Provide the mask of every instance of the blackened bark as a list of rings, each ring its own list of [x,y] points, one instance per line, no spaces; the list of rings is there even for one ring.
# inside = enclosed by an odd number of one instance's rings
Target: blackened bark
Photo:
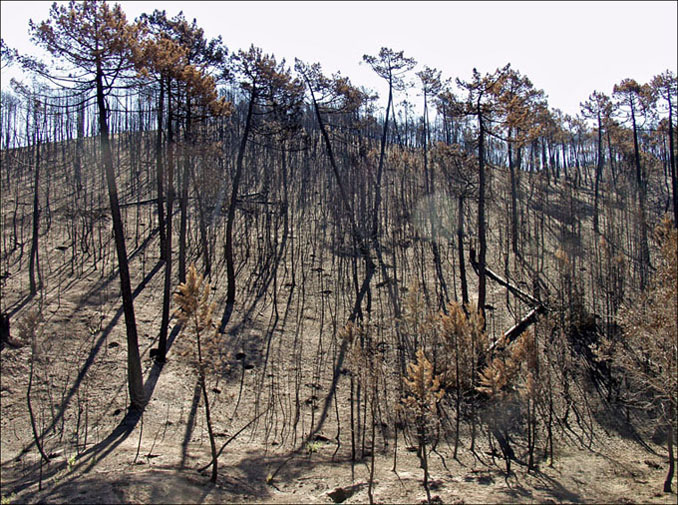
[[[673,429],[672,420],[670,420],[668,426],[668,436],[667,447],[669,455],[669,468],[667,476],[665,480],[663,490],[668,493],[672,492],[672,483],[675,467],[675,459],[673,447],[673,442],[674,434]]]
[[[379,209],[381,202],[381,184],[383,172],[383,168],[387,135],[389,123],[389,113],[392,101],[392,82],[389,78],[389,92],[383,129],[381,143],[379,163],[378,166],[375,193],[375,200],[373,212],[372,236],[375,241],[378,240]]]
[[[602,156],[602,119],[599,111],[597,116],[598,122],[598,129],[597,164],[595,177],[594,198],[594,210],[593,221],[594,233],[597,234],[599,230],[599,221],[598,217],[599,209],[599,184],[602,173],[603,161]]]
[[[35,272],[36,264],[38,260],[39,222],[40,217],[39,200],[40,176],[40,142],[37,121],[35,125],[36,131],[35,162],[34,184],[32,236],[29,269],[29,277],[30,293],[33,297],[37,292],[37,287]]]
[[[174,196],[174,172],[173,143],[171,137],[171,123],[168,122],[168,127],[170,134],[170,141],[168,145],[170,155],[168,159],[167,168],[167,177],[168,181],[167,192],[167,202],[166,237],[164,254],[165,262],[165,273],[163,291],[163,301],[161,321],[161,326],[159,336],[158,353],[156,359],[157,363],[164,363],[166,360],[168,329],[170,316],[170,306],[172,283],[172,219]]]
[[[227,276],[228,285],[226,302],[228,306],[232,307],[235,301],[236,285],[233,254],[233,227],[237,202],[240,180],[242,176],[244,155],[251,128],[251,123],[256,95],[255,85],[253,87],[249,102],[245,126],[238,153],[236,164],[236,170],[232,185],[231,197],[228,210],[226,226],[225,249]],[[220,332],[224,330],[225,322],[222,320]]]
[[[180,207],[181,211],[180,220],[179,249],[179,261],[178,270],[180,282],[184,282],[186,277],[186,260],[188,213],[189,172],[191,160],[190,148],[191,122],[190,109],[191,105],[190,98],[187,102],[187,115],[185,133],[185,146],[183,150],[183,169],[181,179],[181,186]]]
[[[156,152],[156,171],[157,193],[157,205],[158,221],[160,241],[160,254],[161,260],[166,260],[166,237],[164,207],[164,184],[163,180],[164,176],[163,166],[162,145],[163,120],[164,100],[164,83],[161,79],[158,102],[157,123]]]
[[[483,317],[483,327],[485,324],[486,277],[485,273],[487,244],[486,239],[485,206],[485,188],[486,184],[484,154],[484,140],[485,133],[483,120],[479,101],[477,111],[479,126],[479,144],[478,148],[479,164],[479,185],[478,208],[478,229],[479,253],[478,260],[479,268],[478,309]]]
[[[674,144],[673,123],[672,106],[670,93],[668,93],[667,101],[668,99],[669,113],[668,117],[669,123],[669,151],[670,167],[673,197],[674,223],[674,227],[678,228],[678,185],[676,169],[675,152]]]
[[[130,280],[129,269],[122,221],[113,164],[113,158],[110,143],[102,72],[98,61],[95,79],[97,103],[99,116],[100,139],[107,182],[115,242],[118,260],[123,308],[125,318],[127,341],[127,365],[128,385],[132,410],[143,410],[147,402],[143,387],[142,372],[138,347],[138,339]]]
[[[640,252],[641,254],[639,263],[640,271],[640,287],[643,291],[647,284],[650,267],[650,258],[648,240],[648,236],[645,207],[646,191],[640,159],[638,137],[635,111],[632,105],[631,114],[633,131],[634,149],[634,155],[636,174],[637,189],[639,202],[640,224]]]
[[[464,198],[461,194],[458,198],[458,211],[457,234],[458,257],[459,261],[462,296],[462,301],[464,306],[468,305],[469,300],[467,279],[465,262],[463,241],[464,231]]]
[[[514,164],[512,144],[511,139],[508,142],[508,161],[510,177],[511,193],[511,244],[513,253],[517,255],[518,253],[518,230],[517,207],[517,191],[516,168]],[[509,128],[509,139],[513,133]]]

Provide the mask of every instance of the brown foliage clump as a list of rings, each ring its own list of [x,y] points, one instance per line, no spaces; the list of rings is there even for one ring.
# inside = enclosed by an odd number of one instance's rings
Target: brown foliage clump
[[[483,329],[484,319],[482,315],[472,303],[464,307],[454,300],[448,306],[448,314],[440,314],[442,334],[447,351],[451,357],[451,361],[446,371],[446,381],[463,390],[468,390],[474,388],[475,374],[478,362],[482,359],[489,344],[488,336]]]
[[[510,349],[493,358],[491,362],[480,371],[479,385],[476,390],[494,398],[502,399],[512,392],[517,391],[520,384],[526,388],[525,392],[533,395],[536,386],[535,377],[537,370],[537,350],[532,332],[527,332],[510,346]]]
[[[198,275],[194,265],[191,265],[188,270],[186,278],[186,282],[182,283],[178,286],[178,291],[174,296],[174,300],[178,307],[173,315],[182,323],[193,323],[195,331],[199,333],[212,326],[212,315],[214,308],[214,304],[209,302],[209,296],[210,286],[208,282],[203,285],[204,280],[202,275]]]
[[[181,323],[191,325],[196,338],[196,363],[199,383],[202,391],[205,405],[205,413],[209,436],[212,456],[212,470],[211,481],[215,483],[217,476],[217,461],[218,455],[216,449],[215,438],[210,415],[210,407],[206,384],[205,363],[204,356],[215,354],[205,352],[201,338],[207,330],[213,329],[212,315],[215,307],[214,303],[209,302],[210,287],[209,283],[204,283],[203,275],[198,275],[195,266],[191,265],[188,270],[185,282],[178,286],[178,291],[174,296],[174,300],[178,307],[174,315]],[[212,346],[216,345],[216,338],[212,338],[207,344]],[[212,334],[217,335],[216,331]]]
[[[620,313],[618,319],[623,330],[622,339],[605,339],[596,351],[600,358],[611,358],[612,362],[622,371],[632,384],[634,398],[636,405],[643,408],[656,407],[676,412],[677,404],[676,392],[678,388],[677,356],[678,314],[678,231],[666,220],[656,229],[656,237],[660,245],[660,254],[656,271],[650,286]]]
[[[666,430],[669,461],[669,470],[664,486],[664,492],[670,492],[674,473],[675,460],[673,452],[674,438],[677,428],[678,399],[676,394],[678,384],[678,231],[667,217],[657,228],[655,233],[660,249],[657,268],[650,284],[626,309],[620,312],[618,320],[623,330],[620,339],[604,339],[595,351],[599,359],[608,360],[619,369],[628,382],[626,401],[651,417],[655,426]]]
[[[428,502],[431,503],[429,484],[428,460],[427,455],[427,438],[432,426],[436,421],[436,407],[445,392],[441,385],[441,379],[439,375],[434,375],[433,366],[427,358],[421,346],[416,353],[416,362],[407,365],[407,376],[403,378],[405,386],[409,393],[403,400],[403,406],[406,412],[413,414],[417,431],[418,453],[422,469],[424,470],[424,485]]]
[[[434,375],[432,365],[426,357],[422,348],[419,348],[416,353],[416,362],[408,364],[407,369],[407,376],[403,379],[406,387],[409,393],[403,400],[404,406],[413,412],[417,418],[425,419],[430,415],[434,414],[436,405],[443,395],[444,391],[441,387],[441,379],[439,375]]]

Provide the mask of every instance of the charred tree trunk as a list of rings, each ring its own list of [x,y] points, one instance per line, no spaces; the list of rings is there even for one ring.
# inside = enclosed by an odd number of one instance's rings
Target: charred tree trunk
[[[103,79],[99,61],[97,62],[96,85],[96,93],[99,118],[100,139],[108,190],[119,269],[123,307],[125,319],[127,339],[127,365],[128,385],[132,410],[143,410],[147,402],[143,386],[142,372],[138,344],[138,338],[134,310],[127,254],[126,250],[124,233],[113,164],[113,157],[110,144]]]
[[[237,202],[239,185],[242,176],[244,156],[247,143],[250,132],[255,100],[256,100],[256,91],[254,87],[251,92],[243,135],[240,144],[236,164],[236,170],[234,175],[226,225],[225,250],[227,277],[227,295],[226,304],[232,308],[235,302],[236,286],[235,272],[233,254],[233,227]],[[220,330],[222,333],[226,322],[222,319]]]
[[[595,177],[594,196],[594,208],[593,223],[594,233],[598,235],[599,227],[599,221],[598,217],[599,211],[599,185],[602,174],[603,164],[602,139],[602,120],[600,112],[598,114],[598,134],[597,157],[597,164]]]
[[[465,306],[469,303],[469,299],[467,279],[465,262],[463,241],[464,233],[464,196],[460,195],[458,198],[458,211],[457,234],[458,257],[459,261],[462,298],[463,305]]]
[[[161,79],[158,102],[157,123],[156,154],[156,173],[157,195],[157,205],[158,221],[160,241],[160,259],[166,261],[166,229],[164,211],[164,174],[163,165],[162,142],[163,122],[164,100],[164,83]]]
[[[172,235],[173,231],[172,222],[174,195],[174,160],[173,151],[174,145],[171,120],[171,114],[168,118],[168,147],[169,155],[167,165],[167,192],[166,233],[164,256],[165,260],[165,273],[163,291],[163,300],[160,332],[159,337],[158,351],[156,359],[157,363],[164,363],[166,360],[168,331],[170,316],[170,303],[172,295]]]
[[[646,190],[640,158],[637,128],[635,110],[631,107],[631,114],[633,131],[634,151],[634,155],[636,174],[637,191],[639,203],[640,223],[640,256],[639,260],[640,276],[640,287],[643,291],[647,284],[650,266],[650,260],[648,240],[648,236],[645,207],[646,207]]]
[[[513,253],[517,255],[518,253],[518,229],[517,206],[517,189],[516,168],[514,163],[513,154],[512,143],[509,139],[508,143],[508,161],[510,177],[511,193],[511,245]],[[509,138],[511,137],[513,131],[509,130]]]
[[[484,149],[485,133],[482,112],[478,103],[479,143],[478,147],[479,165],[479,176],[478,217],[478,233],[479,251],[478,262],[479,266],[478,309],[485,320],[486,286],[486,274],[485,270],[486,264],[486,253],[487,249],[486,236],[485,207],[486,177],[485,170]]]
[[[181,210],[180,221],[179,250],[179,261],[178,270],[180,282],[184,282],[186,273],[186,259],[187,237],[188,213],[189,172],[191,161],[191,156],[189,144],[191,139],[191,119],[190,110],[191,104],[189,98],[187,101],[187,113],[185,133],[185,140],[183,152],[183,169],[181,179],[181,189],[180,206]]]
[[[670,93],[667,94],[669,115],[668,116],[669,124],[669,152],[670,168],[673,198],[674,224],[678,229],[678,183],[677,178],[678,176],[676,166],[673,127],[673,121],[671,97]]]
[[[366,269],[365,277],[357,294],[355,303],[349,321],[354,322],[361,313],[361,304],[369,289],[370,283],[375,271],[375,265],[370,256],[369,246],[358,230],[353,212],[346,191],[345,186],[341,178],[328,134],[310,83],[307,79],[313,103],[316,117],[327,150],[329,161],[339,188],[340,196],[351,224],[351,228],[354,242],[364,260]],[[327,396],[317,425],[308,436],[308,440],[320,430],[325,420],[335,394],[347,348],[348,341],[346,338],[341,345],[335,366],[329,392]]]
[[[669,416],[667,428],[667,447],[669,459],[669,468],[667,476],[664,483],[664,492],[668,493],[672,493],[672,482],[675,469],[674,442],[674,433],[673,424],[675,415],[674,414],[674,408],[669,408]]]
[[[82,164],[83,146],[84,130],[85,112],[82,106],[77,110],[77,118],[76,133],[77,131],[74,165],[74,173],[76,181],[76,187],[78,194],[82,189]]]
[[[40,178],[40,165],[41,161],[40,154],[40,141],[38,127],[36,118],[35,129],[36,127],[35,162],[34,184],[33,207],[33,215],[31,249],[29,267],[29,277],[30,293],[33,297],[37,292],[38,286],[36,282],[36,277],[35,273],[36,265],[39,261],[38,256],[39,226],[40,215],[39,200]]]

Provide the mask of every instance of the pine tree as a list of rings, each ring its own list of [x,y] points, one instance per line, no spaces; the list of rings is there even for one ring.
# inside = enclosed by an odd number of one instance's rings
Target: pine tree
[[[109,135],[107,96],[121,86],[124,78],[134,74],[135,53],[140,49],[137,43],[143,33],[140,24],[129,24],[119,5],[111,8],[106,2],[90,1],[79,2],[71,1],[67,6],[54,3],[51,8],[49,19],[39,24],[29,23],[32,40],[47,50],[56,60],[50,65],[26,56],[21,58],[24,67],[61,86],[84,103],[95,100],[97,106],[100,143],[107,183],[118,263],[123,305],[127,334],[127,347],[128,383],[132,410],[142,410],[147,402],[144,392],[128,260]]]
[[[600,180],[602,176],[603,162],[603,130],[604,118],[610,114],[611,108],[611,103],[608,96],[595,90],[589,97],[586,102],[581,103],[582,114],[584,118],[595,119],[597,124],[597,159],[594,190],[594,209],[593,222],[594,232],[598,234],[599,191]]]
[[[215,436],[212,425],[209,400],[206,383],[206,357],[209,353],[214,356],[215,352],[216,338],[217,333],[212,322],[212,317],[215,305],[209,302],[210,288],[209,283],[205,282],[203,276],[198,274],[194,265],[189,265],[186,281],[180,284],[174,296],[174,300],[178,307],[173,315],[185,326],[189,326],[195,337],[195,358],[194,362],[197,370],[199,384],[202,392],[205,405],[205,414],[210,442],[212,461],[211,481],[216,483],[218,459]],[[209,348],[204,350],[206,338]],[[212,338],[208,337],[211,331]]]
[[[174,171],[174,159],[175,139],[173,128],[177,129],[180,119],[179,110],[181,95],[185,98],[186,135],[190,142],[191,128],[191,118],[196,116],[190,104],[199,106],[214,115],[226,115],[231,113],[231,104],[218,96],[215,80],[209,71],[216,66],[224,64],[226,49],[221,47],[220,38],[207,42],[203,36],[203,31],[194,24],[189,25],[181,14],[168,20],[164,11],[156,11],[151,16],[145,15],[141,18],[150,35],[142,41],[135,63],[136,68],[141,77],[158,85],[158,115],[156,147],[156,170],[158,221],[160,231],[161,257],[165,262],[165,277],[162,316],[156,360],[162,364],[166,357],[172,268],[173,264],[172,252],[173,206],[175,198]],[[189,156],[185,152],[181,191],[181,214],[179,253],[179,278],[182,282],[185,277],[187,211]],[[162,147],[165,96],[167,96],[169,158],[165,158]],[[207,269],[209,275],[209,254],[204,250]],[[163,204],[166,200],[166,212]]]
[[[639,203],[640,255],[638,259],[640,274],[640,287],[643,291],[647,284],[650,267],[650,256],[648,240],[648,229],[646,211],[647,185],[647,176],[641,162],[639,139],[639,130],[643,119],[650,110],[652,98],[651,88],[646,84],[642,85],[632,79],[623,79],[620,83],[615,85],[613,89],[613,96],[618,113],[626,121],[631,123],[633,138],[633,155],[635,170],[636,193]]]
[[[417,432],[418,454],[424,474],[423,484],[427,495],[427,501],[431,503],[431,498],[429,486],[429,476],[427,452],[427,438],[430,432],[431,423],[435,421],[436,407],[445,392],[441,385],[441,379],[439,375],[434,375],[432,365],[424,353],[423,348],[419,347],[416,353],[416,361],[407,365],[407,374],[403,381],[408,393],[403,400],[403,407],[413,415]]]
[[[487,226],[485,209],[486,199],[486,143],[488,134],[492,131],[492,120],[497,111],[496,98],[502,86],[502,82],[510,68],[510,64],[490,74],[482,75],[474,68],[472,80],[467,82],[457,79],[457,85],[467,92],[467,96],[459,112],[466,116],[474,117],[478,124],[478,171],[479,175],[478,194],[478,269],[479,280],[478,289],[478,309],[485,318],[486,286],[486,270],[487,241],[486,230]]]
[[[675,110],[678,105],[678,81],[674,73],[667,69],[665,72],[654,77],[651,83],[654,92],[661,98],[666,101],[666,107],[668,114],[669,159],[670,166],[673,203],[674,226],[678,228],[678,176],[675,157],[674,124],[674,114]]]
[[[252,46],[246,51],[241,50],[231,56],[234,74],[233,76],[247,96],[247,114],[237,156],[235,173],[233,179],[226,223],[225,253],[227,277],[227,305],[232,308],[235,302],[236,292],[236,285],[233,244],[233,227],[240,183],[243,174],[245,150],[251,134],[258,127],[270,126],[270,124],[255,124],[256,119],[271,114],[275,119],[296,117],[300,111],[303,94],[303,84],[292,76],[284,61],[277,62],[274,56],[266,54],[259,48]],[[220,332],[224,329],[226,322],[222,317]]]

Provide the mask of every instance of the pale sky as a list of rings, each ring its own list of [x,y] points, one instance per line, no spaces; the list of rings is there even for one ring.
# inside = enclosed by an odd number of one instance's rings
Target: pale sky
[[[308,63],[320,62],[326,74],[339,70],[356,84],[368,87],[386,97],[386,86],[362,60],[363,54],[377,54],[382,45],[404,53],[418,61],[415,73],[426,65],[441,70],[444,77],[469,79],[474,67],[484,74],[509,63],[547,93],[550,106],[571,114],[579,113],[579,104],[595,90],[611,94],[613,85],[628,77],[644,83],[668,68],[676,73],[678,54],[677,1],[551,2],[317,2],[153,1],[139,2],[121,1],[130,21],[143,12],[165,9],[170,17],[182,10],[189,21],[195,18],[208,37],[220,35],[230,52],[256,45],[293,65],[295,56]],[[8,45],[24,52],[35,52],[28,38],[28,20],[41,21],[47,18],[51,2],[5,1],[0,1],[2,37]],[[3,72],[2,87],[8,85],[10,72]],[[409,100],[416,100],[411,89]]]

